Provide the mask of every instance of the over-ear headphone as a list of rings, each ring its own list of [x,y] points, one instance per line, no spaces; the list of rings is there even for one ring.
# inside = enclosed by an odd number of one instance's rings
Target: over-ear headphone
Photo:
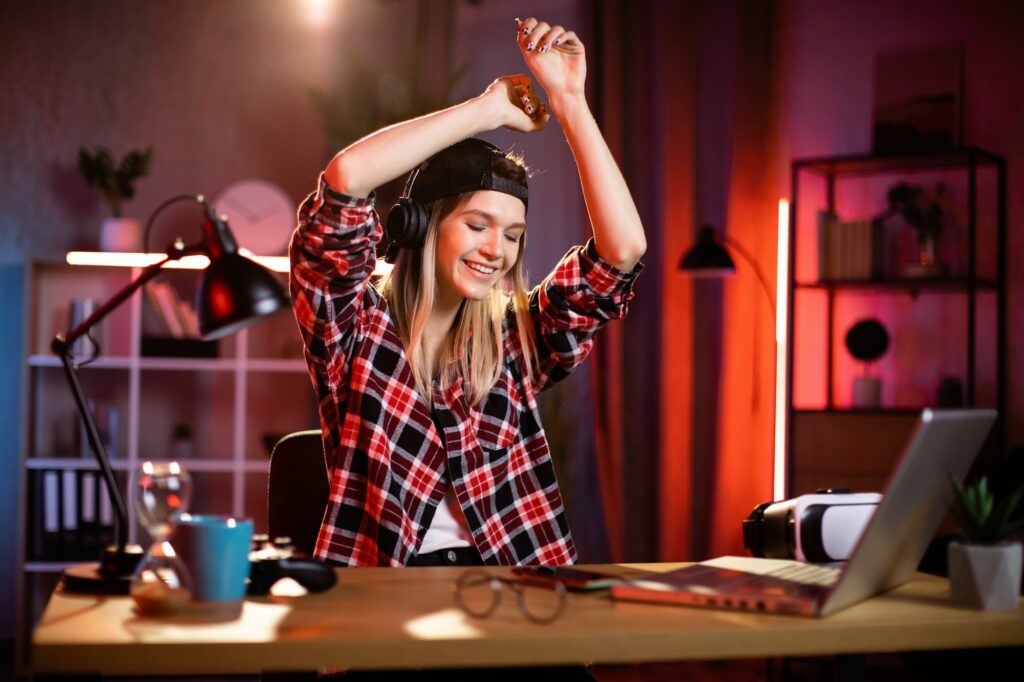
[[[430,213],[426,206],[420,201],[411,198],[411,191],[414,183],[421,170],[429,164],[429,158],[411,171],[404,187],[401,197],[389,212],[386,225],[387,237],[392,246],[410,249],[416,249],[423,246],[429,221]]]
[[[439,199],[482,190],[493,190],[513,195],[528,206],[528,189],[525,178],[517,181],[495,176],[493,166],[495,159],[506,155],[491,143],[475,138],[467,138],[444,149],[421,163],[410,172],[401,196],[388,215],[386,226],[387,237],[390,243],[387,259],[393,263],[399,248],[420,249],[424,243],[430,218],[430,205]],[[415,189],[416,198],[411,197]]]

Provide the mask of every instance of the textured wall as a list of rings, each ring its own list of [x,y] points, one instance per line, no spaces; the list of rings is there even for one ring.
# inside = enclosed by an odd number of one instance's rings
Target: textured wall
[[[108,145],[118,157],[133,148],[154,145],[155,156],[151,174],[137,183],[137,197],[125,207],[125,214],[143,220],[162,199],[181,193],[217,194],[228,182],[247,177],[264,178],[280,185],[297,201],[310,191],[328,156],[324,135],[308,92],[310,88],[330,90],[343,67],[340,61],[350,50],[374,56],[374,46],[407,40],[412,34],[411,3],[385,3],[357,0],[336,3],[337,20],[317,27],[308,19],[306,4],[297,0],[187,0],[172,3],[95,0],[0,4],[0,87],[4,94],[0,106],[0,260],[59,255],[72,246],[96,246],[99,223],[108,210],[80,180],[74,167],[78,146]],[[353,92],[352,106],[360,106]]]

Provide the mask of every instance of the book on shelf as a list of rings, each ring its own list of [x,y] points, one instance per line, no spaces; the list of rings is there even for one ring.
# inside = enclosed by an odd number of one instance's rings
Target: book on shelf
[[[197,339],[200,337],[197,315],[191,303],[181,299],[177,299],[177,310],[182,327],[186,338]]]
[[[35,515],[36,522],[42,521],[41,528],[37,528],[36,537],[37,554],[32,558],[43,559],[57,559],[61,552],[60,521],[59,517],[60,503],[60,471],[36,471],[40,483],[39,488],[40,493],[37,501],[39,506],[39,513]]]
[[[875,221],[867,219],[842,220],[835,213],[823,210],[818,212],[817,230],[818,234],[818,257],[819,281],[826,282],[849,281],[866,281],[880,277],[882,257],[882,233],[880,227]]]
[[[101,492],[99,488],[100,479],[98,471],[82,471],[79,479],[80,495],[79,539],[82,557],[100,556],[100,541],[101,531],[99,525],[99,497]]]
[[[186,337],[185,329],[182,323],[179,310],[180,299],[171,285],[163,282],[151,282],[146,285],[147,297],[159,315],[170,336],[176,338],[182,338]]]
[[[113,459],[120,457],[120,410],[108,401],[90,398],[87,402],[100,439],[108,458]],[[77,413],[73,416],[77,426],[76,443],[79,457],[93,459],[94,455],[84,420]]]
[[[55,469],[30,470],[29,493],[29,506],[30,516],[27,526],[27,555],[30,561],[67,561],[94,560],[99,557],[101,549],[114,540],[113,509],[99,470]]]
[[[145,304],[141,306],[142,310],[142,332],[143,336],[150,336],[163,337],[170,336],[171,332],[160,309],[156,296],[151,288],[152,282],[148,285],[142,288],[145,293]]]
[[[70,560],[78,558],[77,550],[80,544],[79,525],[78,525],[80,510],[78,494],[78,476],[79,472],[73,469],[61,470],[60,489],[60,531],[61,559]]]

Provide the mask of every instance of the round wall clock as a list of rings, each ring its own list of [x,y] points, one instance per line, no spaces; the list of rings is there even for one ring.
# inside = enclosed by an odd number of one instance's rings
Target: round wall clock
[[[246,179],[231,183],[214,199],[214,206],[218,215],[225,215],[239,245],[256,255],[276,256],[285,255],[291,234],[296,225],[297,204],[283,189],[267,181],[256,179]]]

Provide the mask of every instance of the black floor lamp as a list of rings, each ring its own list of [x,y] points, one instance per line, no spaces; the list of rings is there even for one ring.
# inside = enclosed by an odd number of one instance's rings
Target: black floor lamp
[[[694,277],[720,277],[734,275],[736,271],[735,264],[730,255],[730,248],[752,267],[770,306],[774,320],[776,313],[776,306],[763,271],[750,253],[723,232],[717,232],[709,226],[701,226],[696,244],[687,251],[680,260],[679,269]]]
[[[78,410],[85,425],[87,436],[101,471],[116,517],[116,544],[105,549],[99,564],[88,564],[69,568],[64,573],[64,588],[70,591],[97,593],[127,593],[132,575],[142,555],[141,547],[128,545],[127,508],[117,486],[110,463],[78,377],[78,365],[70,353],[74,343],[136,292],[144,284],[158,275],[167,263],[192,255],[206,255],[210,262],[203,274],[197,294],[196,305],[200,335],[205,340],[213,340],[236,332],[290,306],[288,297],[277,278],[262,266],[242,255],[224,217],[218,217],[202,195],[182,195],[170,199],[157,208],[149,219],[147,228],[166,207],[178,201],[191,200],[203,206],[202,240],[188,246],[179,238],[167,250],[164,258],[144,268],[139,276],[119,291],[85,320],[65,334],[56,336],[51,344],[52,351],[60,357]]]
[[[681,258],[677,269],[693,277],[721,277],[736,274],[736,268],[730,253],[736,253],[753,269],[771,310],[775,328],[775,393],[773,491],[774,499],[784,499],[787,492],[787,413],[789,401],[789,375],[787,367],[790,315],[788,295],[789,290],[790,264],[790,208],[788,199],[779,199],[778,226],[776,290],[777,304],[763,271],[751,254],[723,231],[717,231],[705,224],[699,229],[697,242]]]

